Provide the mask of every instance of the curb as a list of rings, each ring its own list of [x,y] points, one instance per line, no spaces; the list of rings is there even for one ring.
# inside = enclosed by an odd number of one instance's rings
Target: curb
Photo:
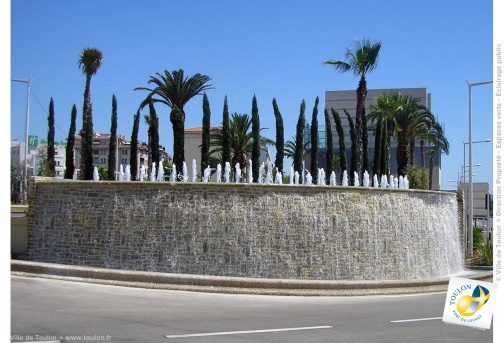
[[[349,296],[412,294],[418,293],[447,292],[449,277],[435,279],[413,280],[385,280],[381,281],[373,280],[309,280],[249,278],[165,273],[99,268],[17,260],[11,260],[11,276],[35,277],[80,282],[142,288],[236,294],[279,295],[304,296]],[[465,276],[471,279],[488,281],[492,282],[493,276],[493,271],[482,271],[482,273]]]

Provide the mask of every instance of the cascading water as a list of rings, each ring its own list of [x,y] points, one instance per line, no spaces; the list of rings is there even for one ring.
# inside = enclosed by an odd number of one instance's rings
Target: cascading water
[[[224,181],[225,183],[229,183],[230,179],[231,166],[229,162],[225,162],[224,177]]]
[[[240,183],[241,179],[241,171],[240,164],[238,163],[236,163],[235,168],[235,183]]]
[[[151,171],[149,181],[151,182],[155,182],[156,180],[156,164],[157,163],[153,162],[151,167]]]
[[[159,182],[163,182],[164,180],[164,170],[163,166],[162,161],[159,161],[159,164],[157,174],[157,181]]]
[[[222,168],[220,163],[218,163],[216,167],[216,182],[219,183],[221,182],[222,174]]]
[[[172,183],[177,181],[177,174],[176,165],[174,164],[172,164],[172,170],[170,176],[170,182],[172,182]]]

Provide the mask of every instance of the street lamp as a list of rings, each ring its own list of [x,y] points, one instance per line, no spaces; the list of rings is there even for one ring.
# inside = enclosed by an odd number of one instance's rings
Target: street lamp
[[[464,171],[466,166],[465,150],[465,146],[470,143],[462,141],[464,149],[463,151],[464,153]],[[484,139],[486,140],[474,141],[473,140],[472,144],[478,143],[482,143],[491,142],[491,139]],[[464,183],[466,182],[465,178],[465,174],[463,177],[463,181]]]
[[[25,176],[23,182],[23,189],[24,187],[22,194],[24,200],[26,201],[27,199],[27,180],[28,176],[27,172],[28,168],[27,169],[28,159],[28,143],[29,121],[29,107],[30,91],[30,87],[32,79],[30,78],[26,80],[18,79],[11,79],[12,82],[19,82],[26,83],[27,85],[27,90],[26,111],[25,134],[25,159],[24,172]]]
[[[477,86],[494,83],[491,81],[487,81],[472,83],[466,80],[468,86],[469,114],[469,139],[468,137],[469,147],[469,192],[468,196],[469,204],[468,223],[469,245],[469,251],[471,257],[473,254],[473,191],[472,168],[472,87]]]

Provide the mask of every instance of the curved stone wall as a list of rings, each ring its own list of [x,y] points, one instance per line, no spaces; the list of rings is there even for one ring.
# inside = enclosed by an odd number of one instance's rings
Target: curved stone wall
[[[308,186],[208,183],[110,182],[74,181],[37,181],[29,198],[28,260],[121,269],[224,276],[332,280],[370,280],[435,278],[461,271],[463,267],[459,236],[459,220],[457,200],[455,193],[354,187]]]

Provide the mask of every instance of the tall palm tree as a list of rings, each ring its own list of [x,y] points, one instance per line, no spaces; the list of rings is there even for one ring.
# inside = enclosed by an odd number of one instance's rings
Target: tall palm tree
[[[229,134],[231,149],[231,164],[233,168],[238,162],[242,170],[246,169],[253,150],[253,135],[251,130],[252,120],[248,114],[243,114],[233,113],[230,118]],[[222,154],[222,141],[224,140],[224,136],[222,128],[213,128],[211,131],[211,145],[212,149],[208,154],[213,155]],[[275,144],[275,142],[267,138],[260,136],[260,144],[261,150],[266,151],[266,146]],[[264,127],[259,130],[262,131]]]
[[[352,49],[347,48],[345,55],[347,61],[335,60],[327,60],[323,64],[333,65],[337,71],[343,72],[352,71],[356,76],[360,78],[358,87],[356,90],[356,98],[357,102],[355,123],[357,136],[357,145],[359,157],[357,169],[360,179],[362,176],[363,153],[362,134],[362,118],[361,113],[363,112],[367,91],[367,86],[366,75],[375,69],[377,66],[379,54],[381,47],[381,42],[372,42],[368,39],[354,40]]]
[[[185,116],[184,107],[190,99],[197,95],[201,95],[205,91],[213,88],[211,84],[207,84],[212,78],[198,73],[190,77],[184,77],[184,70],[176,70],[171,73],[165,70],[164,75],[156,73],[157,77],[151,76],[148,83],[152,83],[157,86],[154,88],[138,87],[134,90],[146,90],[150,92],[148,97],[144,100],[140,106],[142,108],[147,105],[149,96],[153,96],[153,101],[162,103],[171,108],[170,119],[172,124],[174,137],[173,150],[173,164],[180,168],[184,161],[184,130]]]
[[[102,63],[103,53],[99,50],[95,48],[86,48],[81,51],[78,63],[79,67],[86,76],[86,80],[84,96],[83,113],[83,126],[80,132],[81,139],[81,162],[80,167],[82,180],[92,180],[94,168],[93,163],[93,127],[92,110],[90,86],[92,76],[96,74]]]

